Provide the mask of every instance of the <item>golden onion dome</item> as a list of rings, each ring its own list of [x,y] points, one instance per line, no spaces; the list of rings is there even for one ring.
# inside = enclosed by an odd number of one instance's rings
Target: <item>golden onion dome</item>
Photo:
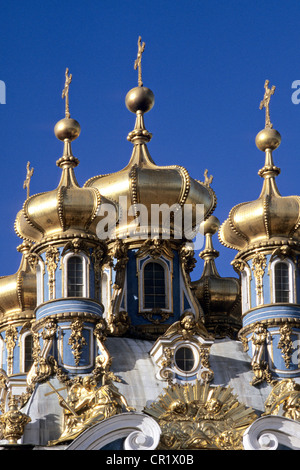
[[[31,244],[27,242],[23,242],[17,249],[22,255],[21,263],[18,270],[15,274],[1,277],[0,280],[0,325],[1,327],[8,322],[21,320],[31,320],[34,316],[34,311],[36,304],[36,276],[30,266],[28,257]]]
[[[37,242],[60,238],[85,236],[96,239],[96,224],[99,219],[98,215],[98,211],[102,202],[107,202],[105,198],[101,196],[97,188],[84,188],[80,187],[75,177],[74,168],[79,164],[79,160],[72,154],[71,144],[80,134],[80,126],[78,122],[70,117],[66,106],[66,117],[58,122],[55,126],[54,131],[56,136],[59,140],[64,142],[64,148],[63,155],[56,163],[62,170],[61,178],[57,188],[51,191],[33,195],[27,198],[23,205],[22,209],[17,215],[15,222],[15,230],[18,236],[28,241]]]
[[[205,325],[208,331],[212,332],[217,336],[231,335],[233,336],[237,333],[241,326],[240,280],[233,277],[220,277],[214,260],[219,256],[219,252],[214,249],[212,241],[213,236],[218,230],[220,226],[219,220],[214,216],[210,216],[207,220],[201,224],[206,241],[204,250],[199,255],[204,261],[204,266],[202,274],[199,280],[192,282],[192,287],[196,297],[204,311]]]
[[[232,208],[227,219],[222,225],[219,232],[219,238],[221,243],[226,246],[235,250],[242,251],[263,246],[271,246],[283,243],[300,243],[300,196],[281,196],[276,183],[276,177],[280,173],[280,169],[274,165],[272,152],[279,147],[281,140],[279,132],[274,129],[269,119],[268,102],[266,108],[266,127],[256,135],[256,144],[259,150],[265,152],[265,165],[258,173],[264,180],[262,189],[259,198],[253,201],[238,204]],[[266,88],[268,92],[272,91]]]
[[[187,204],[191,205],[193,217],[193,230],[197,224],[196,205],[204,205],[204,218],[208,217],[216,207],[216,198],[214,192],[207,183],[203,183],[192,178],[184,167],[178,165],[166,166],[159,166],[155,164],[147,148],[147,143],[151,140],[152,136],[145,127],[144,120],[144,114],[154,106],[154,94],[148,87],[140,86],[128,91],[125,101],[127,107],[131,112],[136,114],[136,118],[134,130],[128,134],[127,138],[133,145],[133,151],[129,163],[121,171],[104,175],[94,176],[83,185],[87,188],[95,188],[105,197],[116,202],[123,210],[127,210],[127,216],[120,221],[118,234],[128,234],[127,228],[135,218],[140,204],[146,209],[147,219],[143,219],[145,226],[150,227],[153,205],[164,205],[169,208],[173,207],[182,208]]]

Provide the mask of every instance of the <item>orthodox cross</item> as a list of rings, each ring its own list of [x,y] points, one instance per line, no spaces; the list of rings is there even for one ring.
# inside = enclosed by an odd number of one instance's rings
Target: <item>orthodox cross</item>
[[[34,168],[31,168],[30,170],[30,163],[28,160],[27,167],[26,165],[27,171],[26,178],[24,182],[23,187],[24,189],[27,188],[27,198],[29,198],[30,188],[30,181],[34,171]]]
[[[138,69],[138,84],[141,88],[143,86],[142,77],[142,69],[141,65],[142,53],[144,52],[145,46],[145,42],[141,43],[141,36],[139,36],[138,41],[138,48],[137,59],[135,60],[134,67],[135,70]]]
[[[270,80],[266,80],[264,85],[265,91],[263,100],[260,103],[259,109],[263,109],[264,106],[266,110],[265,124],[265,128],[272,128],[273,126],[270,120],[270,115],[269,106],[271,95],[273,95],[276,87],[273,85],[271,89],[269,87],[268,89],[269,81]]]
[[[66,68],[65,77],[65,84],[64,88],[62,92],[62,98],[65,99],[65,116],[66,118],[70,118],[69,103],[69,87],[72,80],[72,74],[69,75],[69,70],[70,69]]]

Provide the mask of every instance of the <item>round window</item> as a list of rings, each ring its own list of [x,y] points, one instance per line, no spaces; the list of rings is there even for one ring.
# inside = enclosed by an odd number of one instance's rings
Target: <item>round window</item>
[[[183,371],[186,372],[190,372],[194,367],[195,363],[195,359],[194,354],[191,348],[189,347],[183,346],[179,348],[178,348],[175,354],[175,362],[178,368]]]

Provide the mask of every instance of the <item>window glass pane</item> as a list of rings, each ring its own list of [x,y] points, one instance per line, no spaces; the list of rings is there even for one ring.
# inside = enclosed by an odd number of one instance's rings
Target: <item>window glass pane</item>
[[[77,256],[73,256],[68,259],[67,266],[68,296],[72,296],[77,297],[83,296],[83,262],[81,258]]]
[[[193,351],[188,347],[181,347],[176,351],[175,356],[175,360],[177,367],[183,371],[188,372],[192,370],[194,366],[195,362]]]
[[[166,303],[165,280],[165,271],[163,267],[159,263],[151,262],[145,266],[144,271],[144,308],[166,308]]]
[[[24,368],[25,372],[28,372],[30,369],[33,363],[32,350],[33,352],[33,336],[30,334],[25,337],[24,348],[25,349],[24,354]]]
[[[285,263],[280,263],[282,262],[275,264],[275,302],[289,302],[290,295],[289,278],[289,268],[287,264]]]

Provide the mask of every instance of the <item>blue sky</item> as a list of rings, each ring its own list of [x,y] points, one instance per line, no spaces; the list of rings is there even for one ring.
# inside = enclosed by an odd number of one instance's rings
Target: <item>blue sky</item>
[[[233,205],[258,198],[263,183],[257,173],[264,163],[264,155],[255,147],[255,136],[264,126],[264,112],[258,109],[263,95],[265,78],[277,87],[271,102],[271,120],[282,137],[281,146],[274,153],[274,163],[282,169],[277,181],[281,195],[299,194],[298,174],[299,168],[300,105],[292,104],[292,82],[300,79],[300,3],[296,1],[216,0],[106,1],[102,0],[68,1],[1,0],[0,79],[6,83],[6,105],[0,105],[0,205],[1,213],[0,246],[0,275],[13,274],[21,261],[16,248],[21,241],[14,233],[14,220],[27,195],[23,187],[28,160],[34,168],[30,194],[51,190],[57,186],[60,176],[56,161],[62,155],[62,145],[53,134],[54,124],[64,116],[64,104],[61,96],[66,66],[73,76],[70,92],[70,114],[81,123],[81,135],[73,145],[73,153],[81,161],[75,172],[80,185],[92,176],[116,171],[127,165],[133,146],[125,139],[134,126],[134,117],[125,106],[124,101],[127,91],[137,85],[137,74],[133,67],[139,34],[146,45],[143,60],[143,82],[155,93],[155,106],[145,117],[146,128],[154,134],[148,148],[157,165],[184,165],[192,177],[203,181],[206,167],[214,178],[212,186],[219,200],[215,214],[222,224]],[[237,252],[221,246],[215,236],[215,248],[220,251],[217,267],[221,275],[236,275],[229,264]],[[200,277],[203,265],[200,259],[193,277]]]

